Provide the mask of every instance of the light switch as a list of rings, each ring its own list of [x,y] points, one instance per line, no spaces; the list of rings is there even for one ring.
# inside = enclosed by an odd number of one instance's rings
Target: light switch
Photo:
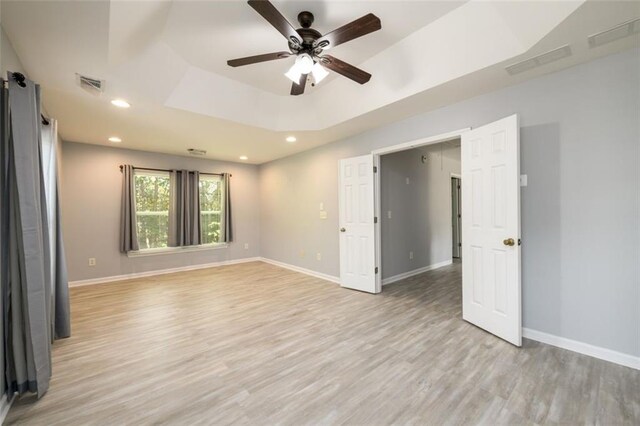
[[[322,201],[319,205],[319,210],[322,211],[324,210],[324,204]]]
[[[406,177],[406,184],[409,185],[410,183],[410,178],[408,177]]]
[[[392,215],[392,211],[391,213],[390,209],[387,213],[388,219],[391,219]]]
[[[528,184],[528,177],[525,173],[524,175],[520,175],[520,186],[522,187],[526,187]]]

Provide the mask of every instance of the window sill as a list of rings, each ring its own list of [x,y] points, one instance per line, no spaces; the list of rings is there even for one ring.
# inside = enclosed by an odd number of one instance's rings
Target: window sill
[[[194,246],[176,247],[157,248],[153,249],[147,249],[136,251],[131,251],[127,253],[127,257],[140,257],[171,254],[201,251],[221,249],[229,248],[229,243],[216,243],[214,244],[210,244]]]

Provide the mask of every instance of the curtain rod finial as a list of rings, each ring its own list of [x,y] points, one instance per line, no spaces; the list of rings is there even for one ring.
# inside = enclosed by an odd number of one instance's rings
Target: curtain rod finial
[[[12,75],[14,79],[18,84],[21,87],[26,87],[25,79],[26,79],[25,75],[21,73],[17,72],[13,72]]]

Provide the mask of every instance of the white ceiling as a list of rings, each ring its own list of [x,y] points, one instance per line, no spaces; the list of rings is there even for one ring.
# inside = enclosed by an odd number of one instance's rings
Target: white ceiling
[[[58,119],[62,139],[104,145],[109,136],[117,135],[123,139],[122,147],[185,155],[187,148],[206,149],[210,158],[237,161],[239,155],[249,155],[249,162],[261,163],[298,152],[396,120],[640,44],[637,34],[590,50],[586,37],[640,15],[640,2],[561,1],[553,2],[525,1],[503,2],[475,1],[274,1],[275,6],[294,24],[298,11],[309,10],[316,15],[313,27],[324,33],[373,11],[382,20],[382,30],[333,49],[330,53],[373,74],[371,82],[361,86],[340,76],[331,76],[301,97],[288,96],[290,84],[284,75],[293,58],[232,69],[225,64],[228,59],[287,49],[284,38],[243,1],[2,1],[1,23],[30,77],[42,84],[44,106],[49,114]],[[566,44],[571,45],[573,56],[512,76],[503,67]],[[104,95],[98,98],[81,90],[74,81],[76,72],[107,81]],[[118,96],[127,99],[134,105],[128,110],[115,109],[107,101]],[[290,145],[283,140],[288,134],[295,134],[299,141]]]

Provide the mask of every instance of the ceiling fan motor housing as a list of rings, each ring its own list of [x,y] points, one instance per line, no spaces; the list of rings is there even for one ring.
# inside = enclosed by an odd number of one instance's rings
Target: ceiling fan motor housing
[[[321,54],[323,46],[315,46],[315,41],[322,37],[322,34],[316,30],[311,28],[311,26],[314,21],[314,15],[308,11],[303,11],[298,14],[298,21],[301,26],[302,27],[295,30],[300,36],[302,40],[301,46],[294,43],[289,43],[290,50],[295,54],[307,53],[313,56]]]

